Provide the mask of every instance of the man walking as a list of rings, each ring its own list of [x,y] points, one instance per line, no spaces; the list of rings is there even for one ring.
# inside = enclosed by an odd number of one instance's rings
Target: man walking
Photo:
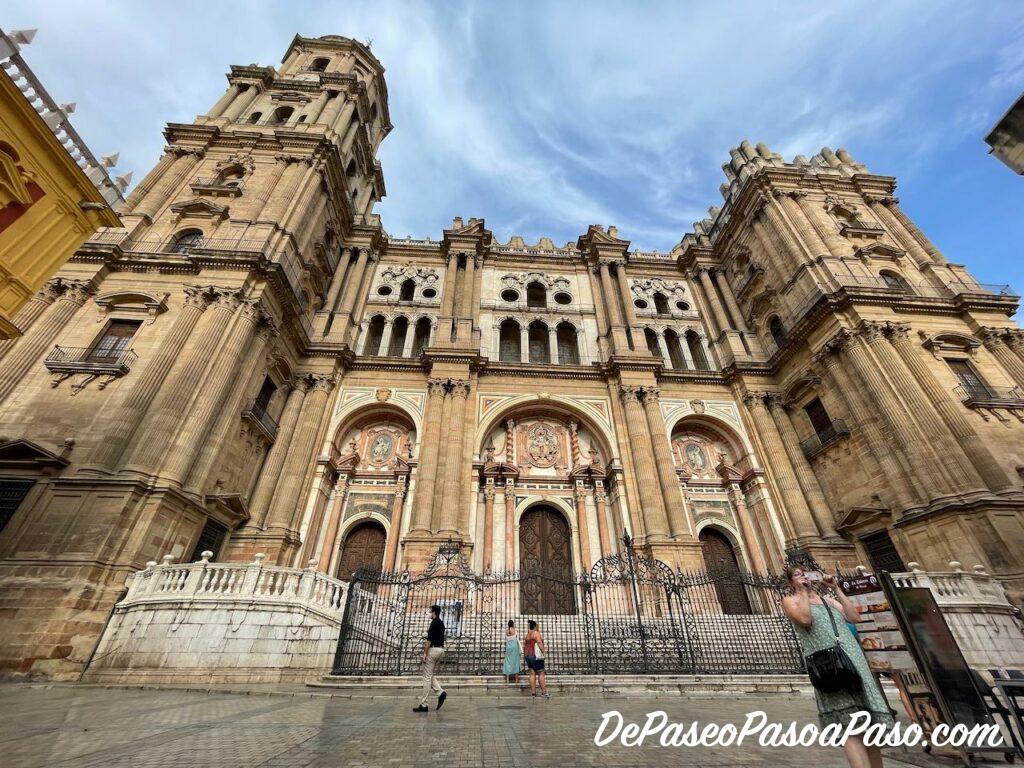
[[[445,626],[440,617],[440,606],[432,605],[430,609],[432,617],[429,625],[424,647],[423,660],[423,688],[420,703],[413,711],[424,713],[428,712],[427,699],[432,691],[438,695],[436,710],[443,706],[447,696],[436,676],[436,670],[442,659],[445,651]]]

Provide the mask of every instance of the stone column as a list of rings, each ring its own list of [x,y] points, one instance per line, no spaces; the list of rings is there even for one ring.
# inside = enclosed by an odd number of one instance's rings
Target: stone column
[[[495,489],[493,485],[488,484],[483,488],[484,502],[483,561],[483,568],[484,572],[490,571],[492,566],[493,544],[493,516]]]
[[[332,278],[326,299],[324,305],[325,310],[332,313],[337,311],[337,302],[342,288],[345,284],[345,280],[346,274],[351,263],[351,251],[357,249],[351,249],[346,247],[341,249],[341,255]]]
[[[356,262],[348,268],[340,304],[336,312],[340,317],[342,325],[342,333],[347,330],[352,321],[352,316],[358,290],[369,259],[369,249],[359,247]]]
[[[890,196],[883,204],[889,212],[922,247],[934,263],[941,264],[948,263],[944,255],[903,211],[897,198]]]
[[[866,392],[876,401],[878,410],[890,425],[893,439],[906,458],[910,469],[919,479],[918,485],[928,498],[949,494],[950,487],[943,473],[937,470],[935,459],[926,453],[923,444],[923,438],[915,428],[906,410],[882,376],[877,365],[868,355],[866,345],[855,336],[845,348],[858,376],[863,380]],[[884,341],[879,332],[869,334],[874,342]]]
[[[730,496],[745,547],[749,555],[754,570],[760,573],[767,573],[768,567],[760,547],[757,536],[754,531],[751,523],[749,510],[742,492],[737,484],[733,484],[730,488]]]
[[[262,467],[250,504],[250,513],[252,524],[257,527],[266,529],[266,520],[283,465],[287,456],[292,437],[310,383],[307,378],[302,377],[295,381],[286,401],[281,417],[277,437]]]
[[[220,116],[228,105],[233,101],[240,91],[240,84],[233,82],[225,92],[211,108],[207,114],[210,118],[215,118]]]
[[[672,367],[672,358],[669,352],[668,343],[664,336],[664,330],[660,332],[656,332],[656,336],[661,357],[663,359],[665,367],[670,368]]]
[[[620,386],[620,396],[623,403],[629,439],[632,449],[632,461],[635,472],[645,525],[648,535],[658,538],[668,538],[671,524],[659,490],[660,483],[654,469],[657,464],[653,454],[651,436],[648,431],[646,416],[639,400],[642,391],[641,387]]]
[[[412,512],[411,529],[418,531],[428,531],[430,526],[436,480],[443,409],[447,384],[446,379],[432,378],[427,381],[428,396],[425,408],[424,428],[420,443],[421,447],[416,488]]]
[[[668,518],[670,531],[673,537],[683,537],[690,538],[692,535],[683,504],[682,495],[668,438],[665,422],[659,406],[659,389],[651,387],[642,389],[641,396],[662,495]]]
[[[1007,342],[1008,338],[1012,344],[1015,340],[1012,333],[1015,329],[991,328],[982,328],[979,335],[986,349],[989,350],[1003,368],[1010,376],[1018,387],[1024,387],[1024,360],[1012,350]]]
[[[134,440],[127,454],[126,467],[150,475],[157,475],[183,421],[189,415],[188,407],[193,395],[200,389],[203,375],[211,360],[239,300],[237,291],[216,289],[209,297],[214,309],[207,313],[172,368],[165,384],[161,386],[145,422],[135,433]]]
[[[749,329],[728,280],[720,272],[716,271],[714,276],[714,280],[720,290],[731,318],[733,327],[745,333],[749,333]]]
[[[941,385],[929,366],[922,361],[904,328],[897,328],[889,337],[898,354],[910,372],[913,379],[923,390],[934,411],[938,414],[952,435],[955,446],[962,450],[987,487],[994,491],[1006,490],[1014,486],[1012,481],[968,421],[960,404],[953,401],[948,391]]]
[[[831,250],[825,241],[818,217],[810,209],[810,205],[807,201],[807,193],[801,190],[793,190],[787,192],[780,197],[780,201],[784,210],[789,214],[790,220],[794,222],[797,231],[814,253],[818,255],[831,255]]]
[[[465,267],[462,286],[462,293],[458,315],[459,319],[459,340],[470,341],[474,317],[473,296],[476,282],[475,278],[476,254],[466,254]]]
[[[439,317],[440,323],[440,333],[445,343],[450,343],[452,336],[452,331],[454,319],[455,299],[455,292],[459,258],[457,253],[449,252],[445,257],[445,272]]]
[[[62,280],[53,287],[60,292],[59,298],[42,313],[37,321],[23,336],[16,340],[12,349],[0,362],[0,402],[4,401],[14,390],[59,334],[94,291],[86,281],[70,281]]]
[[[643,335],[638,322],[624,262],[620,262],[617,269],[617,280],[619,287],[625,315],[625,322],[631,328],[635,338]]]
[[[132,191],[125,200],[125,211],[132,212],[134,208],[166,174],[168,169],[179,157],[169,148],[160,158],[157,164]]]
[[[332,127],[339,122],[339,113],[342,113],[344,124],[346,124],[355,108],[354,102],[348,99],[344,92],[340,92],[330,100],[320,118],[322,123]]]
[[[582,571],[588,574],[592,566],[592,558],[590,550],[590,540],[588,528],[586,501],[586,490],[579,483],[575,489],[574,493],[580,551]]]
[[[275,192],[281,182],[286,169],[290,167],[287,158],[283,156],[276,156],[274,165],[266,171],[266,178],[262,180],[254,194],[250,206],[250,216],[252,220],[265,220],[264,212],[271,197]]]
[[[796,478],[817,526],[825,537],[836,537],[834,518],[815,474],[801,448],[798,437],[787,412],[778,396],[772,395],[768,397],[769,410],[782,439],[783,446],[795,471]]]
[[[330,566],[336,547],[336,543],[342,515],[349,488],[347,475],[340,475],[337,480],[332,497],[329,514],[318,565],[318,570],[330,575]],[[387,553],[385,559],[384,570],[393,570],[393,560],[390,568],[387,564]],[[389,546],[392,537],[397,538],[397,533],[389,531]]]
[[[191,174],[203,155],[201,150],[187,150],[174,147],[169,151],[177,155],[173,163],[169,165],[160,180],[154,183],[150,190],[131,211],[132,214],[141,215],[152,219],[158,211],[162,209],[187,176]]]
[[[552,325],[548,327],[549,356],[551,364],[557,365],[559,361],[556,326]]]
[[[530,362],[529,337],[527,324],[520,324],[520,362]],[[500,333],[499,335],[499,349],[500,347]]]
[[[444,467],[445,479],[441,496],[435,499],[435,511],[439,512],[434,529],[442,531],[455,531],[463,514],[461,494],[463,482],[462,450],[465,427],[465,412],[471,386],[470,381],[454,380],[452,384],[450,418],[445,422],[447,426]]]
[[[606,261],[599,262],[599,270],[603,292],[612,326],[624,326],[624,321],[619,306],[619,300],[613,284],[610,272],[610,264]]]
[[[607,521],[607,510],[606,506],[607,496],[603,488],[595,485],[594,492],[594,497],[598,526],[598,530],[600,550],[602,557],[612,554],[611,541]]]
[[[208,432],[230,388],[245,384],[237,380],[243,351],[255,335],[256,327],[269,319],[260,306],[259,300],[247,299],[241,301],[235,319],[234,327],[230,330],[224,343],[217,351],[210,372],[201,386],[201,393],[183,416],[183,420],[172,443],[160,474],[173,481],[181,482],[187,477],[193,461],[202,448]]]
[[[302,505],[299,493],[316,450],[316,443],[323,414],[328,402],[330,393],[334,386],[334,376],[325,374],[307,374],[309,390],[305,398],[291,439],[278,484],[271,502],[267,523],[268,527],[284,528],[295,532],[297,511]]]
[[[239,117],[260,95],[260,91],[258,87],[250,86],[240,93],[225,110],[222,116],[230,121],[236,121]]]
[[[712,313],[719,328],[723,331],[731,328],[731,325],[723,307],[716,292],[708,269],[704,268],[700,268],[698,272],[698,276]]]
[[[763,464],[771,471],[779,492],[783,516],[789,524],[790,534],[799,543],[818,538],[819,533],[792,466],[775,423],[765,403],[766,393],[748,393],[744,399],[765,452]]]
[[[699,277],[701,270],[697,269],[691,275],[693,282],[691,283],[694,296],[698,299],[701,316],[707,323],[714,338],[719,338],[724,329],[718,323],[711,308],[711,300],[707,295]]]
[[[398,545],[401,533],[402,515],[407,488],[405,476],[399,476],[393,500],[388,534],[383,566],[383,570],[389,572],[395,569]]]
[[[505,516],[505,570],[510,571],[516,569],[515,556],[515,536],[516,532],[515,519],[515,481],[511,478],[506,478],[504,488]]]
[[[832,385],[832,389],[846,406],[845,410],[852,429],[864,435],[868,450],[861,454],[866,460],[869,476],[876,473],[885,479],[900,510],[905,510],[917,504],[920,499],[914,480],[905,467],[901,458],[894,453],[894,448],[884,435],[878,421],[877,409],[864,402],[860,383],[854,381],[840,357],[847,341],[841,338],[825,344],[815,359],[821,363],[824,375]]]
[[[377,356],[388,356],[394,320],[386,318],[384,327],[378,349],[376,352]]]
[[[53,278],[48,283],[17,311],[12,319],[13,324],[21,331],[21,336],[0,341],[0,359],[7,354],[27,332],[35,321],[53,304],[55,300],[65,289],[64,281],[59,278]]]
[[[312,124],[317,123],[325,107],[329,97],[327,90],[322,90],[318,96],[306,111],[308,124]]]
[[[287,163],[279,178],[279,182],[271,189],[269,199],[259,215],[260,220],[269,221],[282,225],[287,208],[294,200],[300,183],[305,175],[306,167],[309,163],[308,159],[303,159],[286,156],[277,156],[276,161]]]
[[[210,287],[186,286],[184,290],[185,299],[176,319],[156,350],[151,360],[142,369],[117,412],[106,419],[108,429],[97,446],[91,462],[105,469],[113,469],[131,440],[144,415],[160,389],[168,373],[191,335],[209,302],[215,295]]]
[[[790,229],[781,212],[776,206],[773,200],[766,198],[764,208],[765,217],[777,236],[784,244],[786,249],[792,256],[794,261],[791,265],[791,271],[801,264],[810,260],[809,256],[804,245],[794,235]]]

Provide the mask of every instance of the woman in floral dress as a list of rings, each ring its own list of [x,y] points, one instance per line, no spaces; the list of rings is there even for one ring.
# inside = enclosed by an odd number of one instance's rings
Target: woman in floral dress
[[[836,598],[818,595],[807,576],[808,570],[798,565],[786,567],[786,575],[794,593],[782,599],[783,610],[794,625],[805,658],[817,651],[833,647],[838,633],[840,645],[854,665],[861,678],[862,686],[859,691],[815,692],[821,727],[836,724],[845,727],[856,712],[868,712],[872,724],[880,723],[890,728],[895,722],[887,701],[869,667],[860,645],[846,622],[859,622],[859,610],[841,590],[834,576],[825,574],[821,580],[835,591]],[[847,760],[853,768],[883,768],[880,747],[868,747],[860,737],[849,737],[844,745]],[[829,617],[830,611],[837,631]]]

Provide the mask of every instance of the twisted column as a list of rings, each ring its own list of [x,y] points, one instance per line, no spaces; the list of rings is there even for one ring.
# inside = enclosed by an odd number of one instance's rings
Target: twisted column
[[[632,459],[637,478],[637,484],[641,502],[643,508],[641,512],[649,536],[664,538],[668,536],[671,524],[661,496],[658,492],[660,481],[653,470],[657,463],[654,457],[651,438],[647,426],[647,420],[640,402],[642,387],[620,386],[620,397],[623,403],[628,433],[633,455]]]
[[[235,289],[214,289],[209,298],[214,309],[207,313],[171,370],[168,384],[160,387],[144,427],[136,431],[133,442],[128,452],[126,467],[148,474],[157,474],[182,421],[188,414],[188,406],[193,394],[199,389],[203,374],[212,359],[226,327],[240,299]]]
[[[816,538],[820,535],[803,493],[775,422],[765,402],[770,393],[749,393],[743,397],[749,411],[765,452],[764,465],[769,468],[773,476],[780,495],[784,520],[788,522],[791,536],[798,542]]]
[[[960,404],[953,401],[948,392],[940,383],[929,366],[925,364],[915,349],[904,327],[893,328],[889,336],[891,343],[910,372],[912,378],[923,390],[932,407],[952,434],[954,450],[962,450],[968,460],[987,487],[995,491],[1013,488],[1012,481],[968,421]]]
[[[24,378],[32,366],[54,341],[60,331],[64,329],[72,317],[94,291],[87,281],[69,281],[58,278],[50,283],[50,289],[58,294],[58,298],[40,314],[39,319],[14,344],[10,351],[0,362],[0,402],[4,401]]]
[[[294,382],[285,404],[280,421],[277,437],[263,464],[250,504],[250,518],[254,526],[265,529],[267,516],[274,493],[280,477],[281,470],[287,457],[291,441],[310,382],[305,377],[301,377]]]
[[[428,398],[425,407],[425,419],[421,445],[420,459],[416,489],[412,511],[411,528],[418,531],[428,530],[430,526],[437,472],[437,467],[441,435],[442,414],[447,384],[446,379],[430,378],[427,383]]]
[[[669,523],[669,529],[673,537],[690,536],[691,530],[687,520],[678,478],[675,471],[675,465],[670,447],[665,423],[659,405],[659,389],[652,387],[643,388],[640,394],[652,445],[656,468]]]
[[[186,286],[184,303],[174,322],[147,365],[143,367],[120,407],[106,421],[108,428],[103,439],[97,445],[91,461],[103,469],[113,469],[131,441],[147,410],[160,390],[166,377],[194,330],[199,320],[209,303],[217,294],[211,286]]]
[[[807,460],[800,446],[798,437],[780,397],[771,394],[768,398],[769,410],[781,435],[784,448],[794,468],[796,477],[817,526],[824,536],[832,537],[836,535],[833,516],[813,469]]]

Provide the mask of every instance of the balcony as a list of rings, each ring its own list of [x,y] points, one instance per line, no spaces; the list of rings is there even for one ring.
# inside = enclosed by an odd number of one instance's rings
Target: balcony
[[[957,386],[954,390],[965,406],[972,408],[996,408],[1019,409],[1024,408],[1024,392],[1018,387],[998,387],[980,384],[968,386],[964,384]]]
[[[192,191],[198,194],[224,195],[229,196],[237,196],[241,195],[244,188],[244,182],[238,179],[222,179],[218,177],[213,177],[209,178],[196,178],[190,184]]]
[[[56,346],[44,361],[45,366],[53,373],[65,376],[81,373],[91,374],[95,376],[104,376],[119,377],[128,373],[137,356],[133,350],[128,349],[115,354],[105,354],[93,347],[81,348]]]
[[[276,438],[279,427],[278,423],[266,412],[264,404],[253,400],[248,403],[242,413],[243,418],[248,420],[257,427],[269,443],[273,443]]]
[[[187,241],[176,241],[168,236],[159,238],[145,238],[129,241],[121,245],[123,251],[127,253],[145,254],[218,255],[239,254],[257,256],[263,254],[266,250],[267,244],[265,239],[224,238],[201,237],[191,238]]]
[[[843,419],[833,419],[829,425],[818,431],[813,436],[801,441],[801,448],[808,459],[815,457],[829,446],[850,435],[850,433]]]

